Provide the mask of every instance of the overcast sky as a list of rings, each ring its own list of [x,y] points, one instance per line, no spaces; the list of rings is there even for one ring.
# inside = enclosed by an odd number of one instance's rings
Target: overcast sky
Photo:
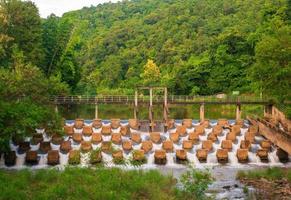
[[[57,14],[55,15],[60,16],[64,13],[69,11],[76,10],[80,9],[86,6],[89,7],[92,5],[98,5],[98,4],[111,1],[112,2],[116,2],[119,0],[31,0],[33,3],[34,1],[39,9],[39,10],[41,17],[45,18],[52,13]]]

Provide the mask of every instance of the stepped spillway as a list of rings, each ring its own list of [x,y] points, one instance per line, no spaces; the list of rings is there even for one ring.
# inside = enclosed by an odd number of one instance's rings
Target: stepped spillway
[[[205,167],[223,165],[238,167],[246,165],[269,166],[279,166],[290,165],[290,160],[287,154],[287,161],[278,157],[277,148],[262,136],[260,134],[257,127],[249,125],[247,121],[221,120],[213,120],[200,123],[197,121],[188,119],[182,120],[173,120],[166,123],[156,123],[150,132],[150,123],[142,123],[137,120],[116,120],[67,120],[64,128],[65,136],[55,135],[51,136],[47,135],[44,129],[36,129],[36,133],[30,138],[25,138],[25,141],[17,142],[11,139],[10,144],[11,152],[1,156],[1,160],[0,164],[1,168],[21,169],[24,168],[44,168],[52,166],[57,166],[62,167],[70,164],[84,167],[93,165],[97,163],[101,163],[108,167],[120,166],[129,168],[133,167],[148,168],[153,168],[160,165],[164,165],[167,167],[183,167],[187,163],[196,167]]]

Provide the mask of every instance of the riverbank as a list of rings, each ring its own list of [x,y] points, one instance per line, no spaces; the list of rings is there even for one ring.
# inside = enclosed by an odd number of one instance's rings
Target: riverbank
[[[285,200],[291,200],[291,168],[268,168],[266,169],[257,169],[249,171],[240,171],[237,175],[237,179],[242,183],[248,186],[250,186],[256,189],[255,196],[256,194],[256,199],[261,200],[272,200],[276,199]]]

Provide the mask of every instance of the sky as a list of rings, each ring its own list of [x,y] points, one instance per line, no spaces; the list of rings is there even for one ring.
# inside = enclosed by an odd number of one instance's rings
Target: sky
[[[62,14],[69,11],[76,10],[80,9],[86,6],[86,7],[90,7],[92,5],[96,6],[97,5],[101,3],[108,2],[117,2],[117,0],[30,0],[35,3],[39,9],[39,10],[41,17],[45,18],[52,13],[56,14],[58,16],[62,16]]]

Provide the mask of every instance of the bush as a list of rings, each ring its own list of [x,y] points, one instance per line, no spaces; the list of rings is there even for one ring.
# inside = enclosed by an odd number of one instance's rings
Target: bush
[[[70,152],[69,157],[69,164],[73,165],[77,165],[80,164],[80,151],[78,150],[74,150]]]
[[[97,164],[102,162],[102,156],[101,151],[98,147],[96,150],[91,151],[90,159],[90,163],[93,164]]]
[[[205,193],[208,187],[208,185],[212,183],[213,179],[208,171],[200,171],[193,168],[189,169],[186,173],[182,175],[180,180],[182,185],[182,190],[177,192],[185,199],[197,199],[201,200],[206,198]]]

